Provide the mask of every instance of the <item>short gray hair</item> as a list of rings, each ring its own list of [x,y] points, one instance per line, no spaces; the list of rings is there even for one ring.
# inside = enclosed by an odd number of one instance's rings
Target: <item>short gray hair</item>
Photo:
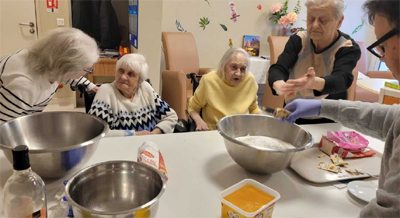
[[[247,64],[246,71],[248,70],[250,57],[247,51],[242,48],[229,48],[224,54],[219,63],[218,68],[218,72],[217,70],[218,75],[222,78],[224,78],[225,72],[225,68],[233,56],[239,53],[243,54],[245,56],[246,60],[246,66]]]
[[[27,64],[32,69],[33,73],[44,75],[46,75],[51,79],[58,81],[67,73],[72,72],[80,73],[85,67],[89,67],[97,61],[99,57],[99,50],[95,40],[80,30],[73,28],[57,28],[48,32],[45,36],[34,43],[28,50]]]
[[[123,56],[117,61],[116,66],[116,71],[121,68],[133,71],[139,75],[139,83],[140,83],[147,79],[149,68],[148,64],[144,56],[140,54],[136,53],[131,53]]]
[[[306,0],[305,5],[308,8],[314,6],[314,7],[318,7],[324,5],[329,5],[333,7],[334,9],[334,13],[337,19],[342,17],[344,12],[344,0]]]
[[[369,0],[364,3],[363,8],[366,12],[367,12],[370,24],[373,24],[375,17],[377,14],[384,17],[388,20],[391,25],[398,29],[400,29],[400,19],[399,14],[400,8],[400,4],[399,0],[395,1],[389,0]]]

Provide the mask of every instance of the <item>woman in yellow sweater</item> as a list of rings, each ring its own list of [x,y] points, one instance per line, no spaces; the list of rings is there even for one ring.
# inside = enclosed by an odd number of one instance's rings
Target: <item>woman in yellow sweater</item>
[[[247,71],[249,60],[249,55],[243,48],[232,48],[226,51],[219,64],[217,71],[213,71],[203,76],[198,87],[189,102],[189,106],[188,110],[190,115],[196,123],[196,130],[198,131],[216,129],[217,122],[223,117],[227,115],[238,114],[259,113],[261,112],[257,104],[257,93],[258,85],[253,75]]]

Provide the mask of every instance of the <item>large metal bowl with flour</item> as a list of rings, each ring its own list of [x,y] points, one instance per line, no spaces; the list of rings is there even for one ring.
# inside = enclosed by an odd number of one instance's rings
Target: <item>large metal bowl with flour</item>
[[[292,158],[295,153],[313,147],[312,135],[300,126],[295,124],[288,123],[267,115],[231,115],[223,118],[218,122],[217,127],[219,132],[224,139],[225,146],[229,154],[236,163],[245,169],[252,172],[267,174],[274,173],[284,169],[289,165]],[[249,140],[242,140],[244,139],[251,139]]]

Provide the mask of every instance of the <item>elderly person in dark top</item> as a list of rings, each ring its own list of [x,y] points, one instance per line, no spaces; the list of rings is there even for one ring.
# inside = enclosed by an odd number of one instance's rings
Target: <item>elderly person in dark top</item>
[[[296,34],[291,36],[288,41],[283,52],[279,57],[276,64],[272,65],[269,70],[268,82],[272,90],[272,94],[284,96],[286,103],[296,98],[317,98],[340,99],[347,99],[347,89],[351,86],[353,79],[352,71],[356,65],[361,53],[359,47],[352,38],[338,30],[340,27],[344,18],[343,14],[344,6],[343,0],[307,0],[305,4],[307,8],[307,31],[300,31]],[[317,123],[322,121],[320,120],[309,119],[297,122],[301,123]]]
[[[148,71],[148,65],[144,56],[140,54],[127,54],[117,61],[116,66],[115,80],[110,84],[104,84],[99,88],[89,111],[89,114],[92,114],[106,121],[109,125],[110,129],[115,130],[134,130],[136,135],[158,134],[165,133],[172,133],[177,122],[177,113],[164,101],[160,97],[154,90],[149,83],[145,81]]]
[[[286,109],[292,112],[286,120],[292,122],[300,117],[311,116],[321,116],[329,118],[341,123],[346,126],[380,139],[385,140],[385,146],[382,158],[378,189],[376,192],[376,198],[370,201],[367,206],[362,209],[359,217],[400,217],[400,105],[387,105],[354,101],[334,100],[297,99],[287,104]],[[363,6],[367,11],[370,21],[374,25],[375,33],[378,40],[370,46],[368,48],[373,54],[385,62],[396,79],[400,81],[400,35],[399,31],[400,27],[400,0],[367,0]]]
[[[40,112],[45,108],[52,98],[57,90],[60,83],[67,83],[73,86],[81,84],[86,87],[87,91],[97,89],[95,85],[82,76],[91,71],[99,56],[99,52],[95,40],[86,34],[79,30],[74,28],[57,28],[50,31],[43,37],[37,41],[30,47],[19,51],[13,54],[0,59],[0,124],[9,120],[25,115]]]

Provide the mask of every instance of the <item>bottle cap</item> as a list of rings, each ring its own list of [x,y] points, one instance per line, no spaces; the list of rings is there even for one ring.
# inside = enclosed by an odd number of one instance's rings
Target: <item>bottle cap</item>
[[[13,157],[13,166],[14,170],[24,170],[29,168],[30,167],[29,154],[29,150],[27,146],[25,145],[19,145],[15,147],[14,147],[12,151]]]

